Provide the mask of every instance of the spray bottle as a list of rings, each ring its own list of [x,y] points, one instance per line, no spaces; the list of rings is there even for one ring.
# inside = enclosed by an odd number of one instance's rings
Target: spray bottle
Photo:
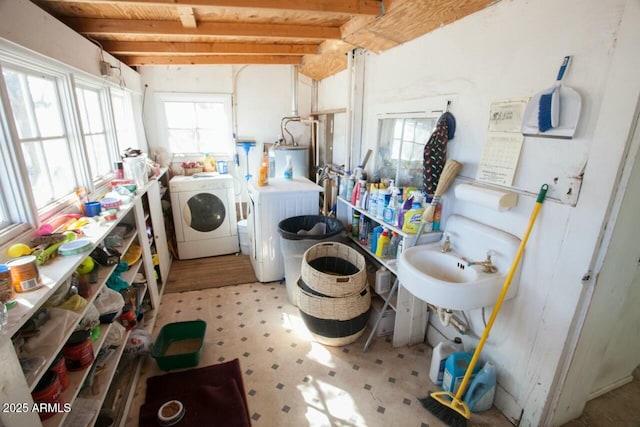
[[[286,164],[284,172],[284,178],[290,180],[293,178],[292,165],[292,160],[290,155],[286,155]]]

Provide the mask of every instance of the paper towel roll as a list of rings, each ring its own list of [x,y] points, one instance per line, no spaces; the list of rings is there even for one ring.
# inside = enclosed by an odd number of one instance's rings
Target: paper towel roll
[[[455,187],[455,196],[460,200],[476,204],[477,205],[501,211],[507,210],[517,205],[517,193],[504,190],[495,189],[468,184],[460,184]]]

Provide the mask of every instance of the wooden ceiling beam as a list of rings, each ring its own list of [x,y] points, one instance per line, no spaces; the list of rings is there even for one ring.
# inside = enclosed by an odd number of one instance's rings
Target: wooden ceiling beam
[[[197,25],[193,9],[194,8],[182,6],[177,7],[178,14],[182,23],[182,26],[186,28],[196,28]]]
[[[381,14],[381,2],[377,0],[316,0],[312,1],[306,0],[44,0],[50,2],[62,2],[123,5],[140,6],[175,6],[198,7],[214,7],[289,10],[312,12],[335,13],[353,15],[371,15],[375,16]]]
[[[302,61],[302,56],[274,55],[201,55],[187,56],[183,55],[167,56],[151,55],[153,56],[135,55],[117,55],[121,61],[130,66],[159,65],[201,65],[242,64],[251,64],[300,65]]]
[[[257,37],[297,38],[318,39],[322,40],[331,39],[340,39],[342,30],[338,27],[279,24],[245,23],[218,23],[210,22],[200,23],[197,28],[184,28],[180,22],[156,20],[97,19],[91,18],[70,18],[64,18],[64,22],[76,31],[83,34],[100,35],[117,34],[140,35],[157,35],[212,36]]]
[[[318,54],[319,44],[311,44],[239,43],[179,42],[165,42],[121,41],[104,40],[100,42],[104,50],[115,55],[121,55],[174,54],[178,55],[183,54],[191,55],[216,54],[235,54],[290,55]]]

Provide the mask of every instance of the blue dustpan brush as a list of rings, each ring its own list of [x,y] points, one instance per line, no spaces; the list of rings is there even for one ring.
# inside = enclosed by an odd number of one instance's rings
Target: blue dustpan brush
[[[557,127],[559,122],[560,108],[560,90],[561,82],[568,66],[570,60],[570,56],[566,56],[559,70],[555,84],[550,90],[540,96],[538,108],[538,127],[541,132]]]

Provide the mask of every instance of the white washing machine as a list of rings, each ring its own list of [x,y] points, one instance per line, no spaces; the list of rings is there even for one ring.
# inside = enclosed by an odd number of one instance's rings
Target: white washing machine
[[[234,253],[239,251],[235,198],[233,180],[231,175],[211,173],[204,173],[191,176],[177,176],[172,178],[169,184],[177,245],[179,259],[189,259]]]
[[[300,215],[319,215],[319,193],[323,191],[322,187],[303,177],[296,177],[291,180],[276,178],[269,179],[268,184],[264,186],[260,186],[253,180],[248,183],[249,201],[249,210],[247,225],[251,256],[250,260],[257,278],[261,282],[267,282],[281,280],[285,275],[283,258],[280,246],[280,235],[278,229],[279,222],[287,218]]]

